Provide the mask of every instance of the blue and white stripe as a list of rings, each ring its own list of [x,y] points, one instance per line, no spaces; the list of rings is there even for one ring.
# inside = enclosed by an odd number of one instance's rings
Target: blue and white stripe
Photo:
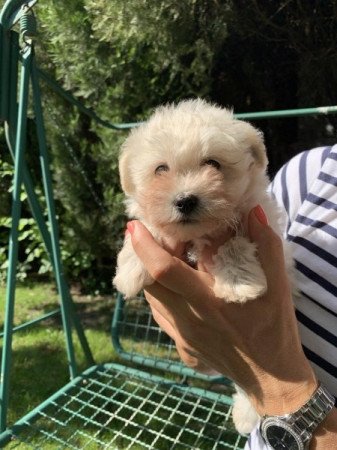
[[[295,302],[296,312],[303,348],[317,375],[318,379],[328,387],[331,393],[337,397],[337,145],[330,147],[320,147],[297,155],[284,166],[276,176],[271,185],[271,189],[280,207],[285,211],[287,218],[285,236],[290,243],[295,261],[297,286],[302,296]],[[245,448],[253,450],[267,450],[257,428],[251,435]]]
[[[303,297],[296,301],[297,317],[304,350],[319,378],[330,390],[337,397],[337,145],[330,147],[322,147],[299,154],[281,169],[272,184],[272,190],[280,206],[285,209],[288,219],[286,238],[290,241],[295,261],[297,285]]]

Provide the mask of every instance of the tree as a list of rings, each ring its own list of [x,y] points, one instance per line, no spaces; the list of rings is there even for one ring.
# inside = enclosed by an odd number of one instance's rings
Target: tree
[[[212,0],[160,1],[106,1],[78,0],[66,4],[50,1],[38,3],[37,13],[41,24],[37,52],[40,66],[59,81],[63,86],[102,117],[112,122],[135,121],[145,118],[158,103],[174,101],[184,98],[198,95],[207,96],[210,90],[213,61],[217,50],[226,38],[226,18],[230,13],[230,9]],[[118,175],[118,152],[125,133],[105,129],[54,95],[44,86],[44,106],[48,138],[53,158],[55,189],[62,232],[63,254],[69,275],[86,284],[92,281],[111,290],[110,280],[114,270],[115,256],[120,245],[126,220],[124,215]]]
[[[237,112],[305,107],[334,103],[337,82],[336,63],[337,2],[333,0],[283,0],[279,2],[268,0],[100,0],[75,0],[68,2],[45,0],[35,7],[40,27],[36,46],[39,65],[88,107],[92,107],[99,116],[111,122],[133,122],[145,119],[156,105],[186,98],[200,96],[224,106],[231,106]],[[53,93],[43,83],[45,116],[49,144],[53,159],[53,170],[59,218],[61,225],[63,254],[70,277],[91,283],[91,289],[100,285],[110,289],[110,279],[114,270],[114,259],[122,238],[125,221],[117,168],[119,148],[126,132],[104,128]],[[330,133],[337,127],[336,118],[328,117],[260,121],[256,123],[265,133],[270,162],[270,172],[274,173],[291,156],[303,148],[330,142],[336,137]]]

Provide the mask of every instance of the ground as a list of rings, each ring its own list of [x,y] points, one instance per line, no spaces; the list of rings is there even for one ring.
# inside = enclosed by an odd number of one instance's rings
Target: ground
[[[13,343],[13,360],[10,393],[10,400],[9,423],[11,423],[38,404],[70,380],[66,356],[64,334],[62,330],[60,317],[59,315],[14,334]],[[107,362],[117,359],[111,343],[110,332],[110,326],[114,303],[114,296],[84,296],[74,292],[73,297],[75,302],[91,348],[97,363]],[[53,283],[42,283],[28,282],[18,286],[16,292],[15,315],[14,325],[19,325],[26,321],[29,321],[58,308],[58,297]],[[5,287],[0,285],[0,302],[1,306],[0,319],[3,326],[5,291]],[[77,341],[75,341],[78,356],[78,360],[81,370],[86,367],[85,361]]]

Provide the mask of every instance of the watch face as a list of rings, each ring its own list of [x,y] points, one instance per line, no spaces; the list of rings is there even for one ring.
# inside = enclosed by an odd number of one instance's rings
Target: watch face
[[[262,434],[265,440],[270,447],[274,450],[303,450],[304,446],[299,436],[292,430],[290,426],[284,423],[275,420],[265,424],[262,428]]]
[[[299,450],[299,446],[297,441],[295,437],[287,430],[278,426],[271,425],[266,431],[266,435],[267,441],[274,450]]]

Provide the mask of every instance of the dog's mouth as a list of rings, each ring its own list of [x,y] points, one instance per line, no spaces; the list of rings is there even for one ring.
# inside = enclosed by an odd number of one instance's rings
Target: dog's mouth
[[[200,219],[197,218],[195,213],[195,215],[191,216],[190,216],[185,215],[181,217],[177,220],[177,224],[178,223],[182,225],[192,225],[200,222]]]
[[[185,217],[181,219],[177,222],[180,224],[185,225],[194,224],[198,222],[197,220],[189,217]]]

